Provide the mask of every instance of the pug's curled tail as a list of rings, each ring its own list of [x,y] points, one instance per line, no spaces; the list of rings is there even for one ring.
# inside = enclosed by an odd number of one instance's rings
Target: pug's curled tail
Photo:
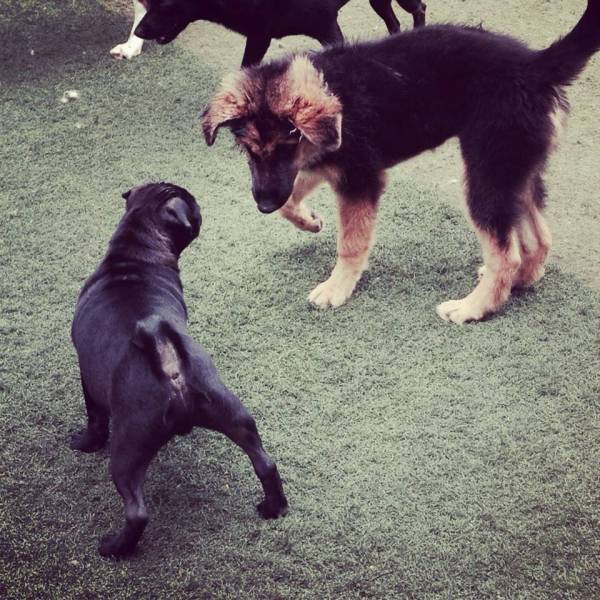
[[[188,405],[186,397],[186,375],[188,371],[189,357],[181,333],[168,321],[157,315],[152,315],[137,322],[132,340],[133,344],[142,351],[155,375],[163,384],[168,391],[168,397],[164,415],[165,424],[175,425],[177,433],[187,433],[192,429],[191,418],[191,409]]]

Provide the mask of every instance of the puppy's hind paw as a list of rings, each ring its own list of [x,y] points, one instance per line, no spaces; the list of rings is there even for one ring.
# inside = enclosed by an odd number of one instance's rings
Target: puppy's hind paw
[[[89,453],[95,452],[103,448],[108,438],[103,436],[100,437],[91,433],[88,429],[84,429],[79,432],[71,434],[69,441],[69,445],[71,449]]]
[[[274,519],[285,516],[288,511],[288,505],[287,500],[283,499],[275,502],[264,500],[256,506],[257,512],[265,519]]]

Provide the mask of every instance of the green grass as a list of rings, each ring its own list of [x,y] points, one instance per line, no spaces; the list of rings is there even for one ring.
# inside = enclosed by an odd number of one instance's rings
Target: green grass
[[[307,291],[329,274],[335,251],[333,203],[325,189],[312,202],[326,217],[329,226],[318,236],[301,233],[279,218],[259,215],[250,197],[248,169],[225,133],[211,150],[203,144],[196,115],[212,93],[221,73],[174,47],[150,48],[139,60],[122,63],[112,61],[105,50],[127,30],[124,21],[103,11],[95,2],[55,2],[44,8],[3,1],[2,29],[0,252],[0,334],[0,596],[12,599],[284,598],[288,599],[411,598],[597,598],[600,593],[599,296],[554,267],[534,290],[514,297],[499,315],[485,323],[462,327],[448,325],[435,317],[434,304],[467,292],[473,284],[480,253],[463,216],[444,205],[436,187],[417,188],[396,169],[385,197],[371,267],[349,305],[322,313],[306,306]],[[101,559],[95,551],[98,537],[121,524],[123,507],[107,473],[107,452],[91,456],[70,452],[64,440],[85,419],[76,359],[68,335],[78,289],[100,259],[122,211],[120,192],[145,179],[168,179],[190,188],[202,206],[205,227],[181,263],[193,334],[213,354],[224,378],[256,416],[266,446],[278,461],[292,508],[285,520],[262,522],[253,509],[261,494],[248,460],[225,438],[199,430],[166,446],[150,469],[146,490],[151,520],[135,557],[122,563]],[[81,99],[63,106],[57,99],[70,87],[81,91]]]

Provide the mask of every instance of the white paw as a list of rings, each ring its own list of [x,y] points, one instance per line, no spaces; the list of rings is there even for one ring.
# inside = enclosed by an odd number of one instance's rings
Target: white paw
[[[140,54],[141,52],[143,43],[131,43],[127,42],[127,43],[120,44],[114,47],[110,50],[110,54],[117,59],[130,59]]]
[[[484,265],[483,265],[479,267],[478,272],[478,280],[481,280],[485,274],[487,270],[486,266]]]
[[[329,279],[315,287],[308,296],[308,301],[319,308],[324,309],[330,307],[336,308],[345,303],[350,297],[353,291],[355,283],[341,280],[338,278],[330,277]]]
[[[477,321],[482,319],[485,315],[484,311],[479,308],[471,301],[466,298],[459,300],[451,300],[440,304],[436,307],[436,311],[439,316],[446,321],[453,322],[457,324],[463,324],[469,321]]]

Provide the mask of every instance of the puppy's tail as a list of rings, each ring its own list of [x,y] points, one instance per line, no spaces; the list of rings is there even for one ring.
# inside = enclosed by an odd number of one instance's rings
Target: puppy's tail
[[[552,85],[566,85],[572,82],[583,69],[592,55],[600,49],[600,0],[588,0],[587,7],[583,15],[571,32],[554,43],[548,48],[539,52],[533,62],[535,76],[543,82]]]
[[[175,426],[177,433],[187,433],[192,429],[191,412],[186,400],[187,378],[189,358],[181,333],[168,321],[157,315],[152,315],[137,322],[131,342],[142,351],[155,375],[168,391],[168,398],[164,416],[165,423]]]

